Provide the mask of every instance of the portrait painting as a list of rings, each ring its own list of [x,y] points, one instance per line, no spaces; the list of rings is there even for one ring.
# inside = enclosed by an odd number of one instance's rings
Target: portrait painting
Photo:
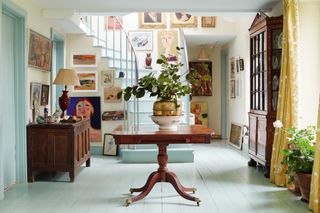
[[[100,142],[101,140],[101,112],[100,101],[100,97],[71,97],[70,100],[70,104],[68,109],[67,112],[68,115],[73,116],[81,117],[85,119],[88,118],[90,119],[90,141],[93,142]]]
[[[233,123],[231,123],[230,133],[229,140],[229,144],[241,150],[242,148],[242,132],[243,130],[242,125]]]
[[[41,103],[40,96],[41,98],[41,93],[42,85],[40,83],[36,83],[32,82],[30,86],[30,109],[32,109],[36,106],[40,107]]]
[[[184,27],[197,27],[198,25],[197,17],[187,13],[175,12],[177,13],[171,13],[171,27],[183,28]]]
[[[120,23],[119,22],[114,19],[114,16],[106,16],[106,22],[104,23],[108,23],[106,25],[106,29],[109,30],[114,30],[112,29],[118,30],[122,27],[121,26],[120,24],[121,23],[122,25],[123,21],[122,23],[123,19],[121,18],[123,17],[117,16],[116,17],[120,22]]]
[[[192,112],[195,116],[195,124],[199,124],[208,126],[208,106],[207,102],[191,102],[191,114]]]
[[[104,88],[104,102],[107,103],[118,103],[122,102],[122,98],[121,97],[119,98],[117,97],[118,93],[122,91],[120,87],[111,87],[109,88]]]
[[[178,51],[176,48],[178,45],[178,35],[177,31],[158,31],[158,57],[159,59],[161,55],[164,55],[167,59],[169,61],[178,61]]]
[[[139,13],[139,28],[143,29],[158,28],[165,28],[166,24],[166,22],[165,13],[157,12],[142,12],[144,13]]]
[[[86,53],[72,53],[71,56],[71,66],[74,67],[96,67],[97,65],[97,61],[96,54]]]
[[[105,70],[101,72],[101,82],[103,87],[112,87],[114,83],[114,70]]]
[[[111,156],[117,156],[118,154],[118,145],[116,144],[114,139],[112,135],[108,133],[104,134],[103,153],[104,155]]]
[[[72,92],[96,92],[98,91],[97,88],[98,87],[97,82],[97,72],[93,71],[77,71],[77,74],[79,78],[80,85],[75,85],[74,87],[74,91]]]
[[[205,17],[201,17],[201,27],[208,28],[214,28],[216,23],[216,17],[214,16],[203,16]]]
[[[42,35],[31,30],[30,31],[29,46],[28,65],[35,68],[46,71],[51,71],[52,57],[52,41]]]
[[[153,47],[153,31],[149,30],[147,31],[129,31],[129,39],[131,43],[136,51],[152,51]]]
[[[192,84],[192,96],[212,96],[212,62],[210,61],[193,61],[189,62],[190,71],[191,75],[194,71],[195,72],[199,74],[199,78],[197,80],[196,78],[196,83]],[[205,80],[202,78],[206,75],[208,75],[211,77],[210,80]]]
[[[41,92],[41,106],[45,106],[48,105],[49,99],[49,85],[43,84],[42,83]]]
[[[122,110],[118,110],[120,111],[106,111],[102,113],[102,120],[105,121],[111,121],[124,120],[125,118],[125,112]]]

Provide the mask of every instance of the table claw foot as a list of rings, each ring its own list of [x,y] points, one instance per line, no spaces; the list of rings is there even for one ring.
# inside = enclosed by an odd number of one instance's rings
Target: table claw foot
[[[197,206],[201,206],[200,205],[201,200],[199,198],[195,198],[195,202],[197,203]]]
[[[198,190],[196,188],[192,188],[193,195],[194,194],[196,194],[194,193]]]
[[[131,199],[127,199],[125,203],[125,206],[128,207],[132,202],[132,200]]]

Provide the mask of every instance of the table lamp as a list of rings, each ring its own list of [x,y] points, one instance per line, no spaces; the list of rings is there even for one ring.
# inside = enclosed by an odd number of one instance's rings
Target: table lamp
[[[64,116],[64,111],[68,109],[70,101],[68,95],[67,86],[70,85],[80,85],[80,82],[78,76],[75,71],[76,70],[68,69],[60,69],[53,83],[53,84],[60,85],[64,85],[65,87],[65,88],[62,95],[59,99],[59,104],[60,108],[62,111],[61,118],[65,117]]]

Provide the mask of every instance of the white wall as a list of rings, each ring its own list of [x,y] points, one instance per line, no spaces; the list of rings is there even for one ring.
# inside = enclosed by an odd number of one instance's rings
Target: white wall
[[[220,92],[221,86],[221,74],[220,57],[221,47],[217,46],[212,49],[208,48],[207,47],[207,51],[212,62],[212,96],[194,96],[192,97],[192,101],[203,101],[208,103],[208,126],[214,130],[216,135],[221,135],[221,90]],[[189,61],[196,61],[199,54],[200,48],[201,47],[188,47],[188,51]]]
[[[301,64],[299,76],[299,83],[298,87],[299,95],[299,114],[300,118],[299,122],[301,127],[304,127],[311,124],[316,125],[317,123],[317,110],[320,91],[320,23],[320,1],[302,1],[299,3],[300,27],[300,54]]]
[[[26,11],[27,13],[26,23],[28,30],[31,29],[37,32],[50,39],[50,29],[53,28],[63,34],[62,30],[59,30],[57,26],[53,26],[50,22],[42,17],[42,10],[31,0],[12,0],[14,3]],[[32,119],[32,111],[29,106],[30,106],[30,83],[35,82],[45,84],[50,84],[50,77],[51,73],[46,71],[42,71],[28,66],[27,75],[27,92],[26,90],[28,109],[28,120],[31,121]],[[27,40],[28,40],[27,44],[29,45],[29,35],[27,35]],[[41,107],[40,113],[43,114],[43,107]],[[50,107],[50,102],[47,106]],[[50,86],[50,90],[52,89]]]
[[[250,83],[249,79],[250,75],[250,59],[249,32],[248,30],[253,20],[255,15],[251,17],[238,17],[236,21],[236,37],[234,40],[223,46],[223,49],[229,49],[229,61],[231,57],[239,57],[244,59],[244,71],[240,71],[240,74],[237,74],[240,79],[240,97],[236,97],[235,99],[231,99],[229,93],[229,104],[228,108],[229,116],[229,123],[228,128],[231,122],[248,125],[248,114],[250,107]],[[229,84],[229,78],[227,83]]]

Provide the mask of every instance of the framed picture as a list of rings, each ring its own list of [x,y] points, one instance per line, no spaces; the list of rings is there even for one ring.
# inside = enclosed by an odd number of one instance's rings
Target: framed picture
[[[49,99],[49,85],[43,84],[42,83],[41,92],[41,105],[44,106],[48,105]]]
[[[166,56],[168,61],[178,61],[178,50],[175,48],[180,45],[178,45],[178,35],[177,31],[158,31],[158,59],[162,55]]]
[[[239,61],[239,65],[240,71],[244,71],[244,59],[240,58]]]
[[[195,116],[195,124],[199,124],[208,126],[208,106],[207,102],[192,102],[191,105],[191,114],[192,112]]]
[[[235,57],[232,57],[230,60],[230,77],[231,81],[233,79],[235,79],[236,73],[236,69],[237,69],[236,67],[237,65]]]
[[[111,30],[116,29],[114,30],[119,30],[121,27],[120,23],[112,18],[115,16],[106,16],[105,18],[106,22],[104,22],[108,24],[106,24],[106,28],[107,30]],[[118,16],[116,16],[117,18],[121,23],[122,25],[123,21],[122,17]]]
[[[142,12],[144,13],[139,13],[139,28],[145,29],[152,28],[165,28],[166,26],[166,18],[165,13],[155,12]]]
[[[201,17],[201,27],[208,28],[214,28],[216,24],[216,17],[214,16],[203,16],[205,17]]]
[[[88,118],[90,119],[90,142],[101,142],[101,114],[100,97],[70,97],[70,104],[67,110],[67,114],[71,116],[75,116],[79,117]]]
[[[120,87],[111,87],[109,88],[104,88],[104,102],[107,103],[118,103],[122,102],[122,98],[121,97],[119,98],[117,97],[118,93],[122,91]]]
[[[236,59],[236,69],[238,75],[240,72],[240,64],[239,59]]]
[[[80,84],[81,85],[78,85],[74,86],[74,91],[72,92],[96,92],[98,91],[97,78],[97,72],[95,71],[77,71],[77,74],[79,78]]]
[[[101,74],[101,80],[102,86],[108,88],[108,87],[112,87],[114,83],[114,70],[104,70],[106,71],[102,71]]]
[[[212,62],[210,61],[191,61],[190,63],[189,61],[190,73],[195,72],[199,73],[201,75],[199,76],[210,75],[211,79],[211,80],[206,81],[199,79],[199,82],[201,83],[193,84],[192,85],[192,96],[212,96]]]
[[[106,111],[102,113],[102,120],[105,121],[111,121],[124,120],[125,118],[125,112],[122,110],[118,110],[120,111]]]
[[[31,82],[30,89],[30,109],[33,109],[35,106],[40,107],[41,103],[40,96],[41,98],[41,93],[42,85],[39,83]]]
[[[112,135],[108,133],[107,133],[105,134],[104,135],[103,151],[103,155],[110,156],[117,156],[118,154],[118,146],[119,145],[115,144],[115,141]]]
[[[97,58],[96,54],[90,53],[77,53],[73,52],[71,55],[71,66],[74,67],[97,67]]]
[[[229,142],[228,143],[236,148],[240,150],[242,149],[242,134],[243,128],[241,124],[239,124],[231,123],[230,134],[229,138]]]
[[[149,30],[147,31],[129,31],[129,37],[130,41],[133,46],[135,50],[140,51],[152,51],[153,47],[153,31]]]
[[[197,27],[197,17],[195,16],[193,16],[187,13],[175,12],[177,13],[171,13],[171,27],[175,27],[179,28],[186,27]]]
[[[30,30],[29,46],[28,65],[35,68],[46,71],[51,71],[52,59],[52,42],[51,40],[36,32],[32,30]]]
[[[235,80],[230,80],[230,98],[233,98],[231,99],[236,98],[236,90],[235,85],[236,87],[235,82]]]

